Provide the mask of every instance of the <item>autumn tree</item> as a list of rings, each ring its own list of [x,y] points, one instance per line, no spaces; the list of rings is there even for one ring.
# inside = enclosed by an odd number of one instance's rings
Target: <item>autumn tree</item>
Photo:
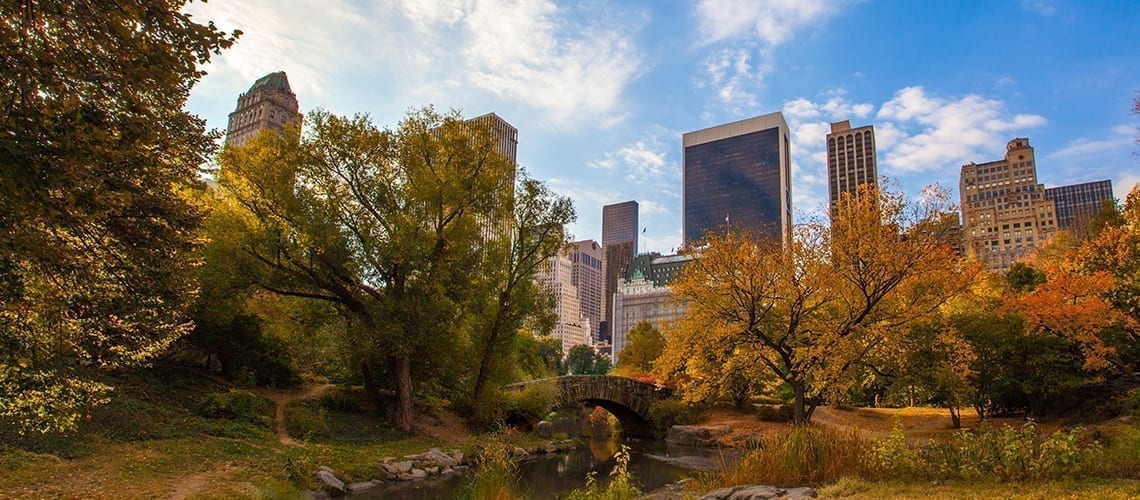
[[[564,365],[567,374],[572,375],[602,375],[607,373],[610,368],[610,364],[608,360],[600,355],[591,347],[584,345],[575,345],[568,351]]]
[[[831,224],[813,223],[797,227],[792,241],[767,240],[749,231],[731,230],[724,234],[710,232],[697,248],[696,257],[673,285],[675,297],[688,303],[687,314],[669,339],[658,370],[679,384],[690,399],[709,393],[703,389],[729,373],[719,367],[729,366],[732,357],[750,356],[776,378],[790,386],[794,395],[794,421],[798,426],[807,423],[820,395],[845,391],[858,367],[872,352],[896,342],[902,328],[933,313],[943,302],[963,289],[973,272],[959,266],[946,239],[948,206],[945,192],[930,188],[915,202],[895,193],[866,187],[859,195],[844,198]]]
[[[625,373],[633,375],[645,374],[651,371],[655,360],[663,353],[665,345],[665,339],[661,332],[648,322],[642,321],[635,325],[627,335],[627,341],[625,347],[621,352],[616,368]]]
[[[73,428],[85,410],[105,397],[110,389],[83,373],[90,368],[105,369],[145,364],[191,328],[185,311],[197,288],[191,279],[200,213],[184,194],[213,148],[214,135],[205,132],[205,121],[182,110],[192,86],[205,74],[198,69],[235,40],[210,24],[199,24],[181,11],[185,1],[95,1],[77,2],[0,2],[0,56],[5,68],[0,85],[0,223],[0,421],[19,434]]]

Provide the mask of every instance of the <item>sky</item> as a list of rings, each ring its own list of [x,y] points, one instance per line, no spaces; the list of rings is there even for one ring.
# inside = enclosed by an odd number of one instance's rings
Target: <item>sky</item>
[[[395,128],[408,111],[427,105],[472,117],[493,111],[519,129],[518,162],[533,176],[574,201],[578,216],[570,228],[575,239],[600,239],[602,205],[633,199],[640,204],[641,250],[670,253],[681,244],[682,133],[782,110],[791,130],[793,208],[797,222],[821,215],[827,199],[825,138],[833,121],[875,126],[879,172],[912,196],[934,182],[951,189],[955,201],[961,165],[1002,159],[1007,141],[1027,136],[1036,153],[1039,181],[1048,187],[1110,178],[1120,200],[1140,179],[1140,115],[1130,113],[1140,84],[1140,2],[1035,0],[937,2],[868,0],[588,0],[577,2],[542,0],[216,0],[187,7],[194,19],[243,32],[237,43],[203,68],[209,73],[194,88],[186,109],[206,119],[210,128],[224,130],[238,98],[259,76],[284,69],[303,112],[321,108],[337,114],[367,113],[377,126]]]

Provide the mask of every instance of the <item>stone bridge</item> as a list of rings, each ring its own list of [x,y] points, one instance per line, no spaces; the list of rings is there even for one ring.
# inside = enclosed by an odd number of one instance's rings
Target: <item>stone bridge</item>
[[[506,389],[520,391],[531,385],[547,383],[554,383],[559,393],[557,405],[561,407],[575,406],[583,403],[587,405],[600,406],[615,416],[622,425],[623,434],[629,437],[651,437],[653,433],[648,410],[656,402],[671,396],[672,391],[667,388],[625,377],[602,375],[572,375],[511,384]]]

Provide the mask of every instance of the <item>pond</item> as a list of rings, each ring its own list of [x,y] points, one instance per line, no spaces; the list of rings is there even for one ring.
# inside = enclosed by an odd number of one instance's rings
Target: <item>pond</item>
[[[519,464],[519,483],[531,498],[554,498],[585,485],[589,473],[594,472],[599,482],[605,484],[615,464],[614,455],[623,443],[630,448],[631,456],[629,467],[643,491],[648,492],[687,477],[692,477],[705,470],[736,462],[737,456],[730,450],[722,450],[675,446],[659,441],[613,438],[591,438],[585,446],[568,452],[542,455]],[[352,498],[395,498],[418,499],[461,498],[473,479],[471,474],[414,482],[393,483],[365,492]]]

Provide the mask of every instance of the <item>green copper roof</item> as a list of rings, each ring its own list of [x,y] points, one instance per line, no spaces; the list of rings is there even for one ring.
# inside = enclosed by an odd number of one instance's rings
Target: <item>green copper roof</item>
[[[248,92],[253,92],[259,90],[281,90],[288,93],[292,93],[285,71],[279,71],[264,76],[258,79],[250,88]]]

